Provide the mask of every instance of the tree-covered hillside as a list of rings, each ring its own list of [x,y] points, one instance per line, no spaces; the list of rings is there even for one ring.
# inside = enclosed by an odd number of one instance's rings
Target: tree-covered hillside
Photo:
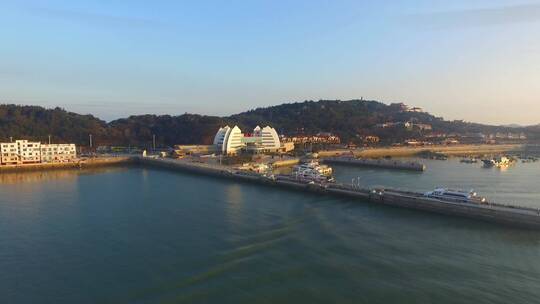
[[[485,125],[460,121],[447,121],[440,117],[436,117],[428,113],[404,111],[400,103],[388,105],[375,101],[353,100],[346,101],[334,100],[321,100],[287,104],[257,109],[231,116],[231,120],[250,126],[263,123],[272,125],[281,132],[287,134],[302,133],[313,134],[319,132],[332,132],[342,137],[344,141],[354,140],[359,135],[377,135],[384,139],[393,140],[422,135],[411,131],[395,129],[381,129],[376,125],[391,122],[405,122],[409,121],[431,125],[434,132],[449,133],[476,133],[515,132],[520,130],[505,127]]]
[[[457,121],[448,121],[427,113],[404,111],[400,104],[387,105],[376,101],[352,100],[347,101],[333,100],[320,100],[285,104],[252,110],[227,117],[221,117],[186,114],[176,116],[164,115],[146,115],[132,116],[107,123],[91,115],[82,115],[66,111],[60,108],[48,109],[36,106],[0,105],[0,141],[7,141],[11,137],[38,140],[46,143],[49,133],[55,142],[74,142],[80,145],[88,145],[88,136],[92,134],[95,145],[131,145],[148,146],[152,141],[152,134],[156,135],[158,145],[170,146],[176,144],[207,144],[211,142],[216,131],[220,126],[238,124],[242,129],[247,131],[258,125],[271,125],[284,135],[313,134],[320,132],[331,132],[340,136],[344,142],[357,141],[362,135],[376,135],[388,143],[422,135],[417,131],[378,128],[376,124],[410,121],[432,125],[434,132],[455,133],[527,132],[531,137],[538,137],[540,131],[539,127],[517,128],[493,126]]]
[[[109,136],[108,127],[107,123],[91,115],[82,115],[66,111],[60,108],[48,109],[37,106],[0,105],[0,141],[7,141],[11,137],[14,139],[24,138],[46,142],[50,134],[55,142],[74,142],[79,143],[88,142],[88,134],[91,133],[98,137],[104,137]]]

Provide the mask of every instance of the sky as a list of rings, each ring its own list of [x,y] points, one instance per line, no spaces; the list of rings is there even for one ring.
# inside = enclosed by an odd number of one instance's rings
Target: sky
[[[539,124],[540,118],[540,1],[477,0],[329,1],[312,0],[300,1],[137,1],[78,1],[74,0],[10,1],[0,0],[0,103],[32,104],[48,107],[60,107],[83,114],[90,113],[106,120],[146,113],[178,115],[186,112],[222,116],[260,107],[307,100],[364,98],[388,103],[399,102],[421,107],[433,114],[447,118],[494,124]]]

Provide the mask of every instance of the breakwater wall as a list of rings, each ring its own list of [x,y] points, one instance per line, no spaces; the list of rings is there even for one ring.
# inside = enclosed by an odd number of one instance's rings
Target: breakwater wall
[[[0,173],[32,171],[52,170],[65,169],[77,169],[98,167],[105,166],[110,166],[131,164],[136,163],[136,158],[130,157],[108,157],[104,158],[97,158],[83,159],[71,162],[55,163],[42,163],[32,164],[10,165],[0,165]]]
[[[424,164],[414,161],[404,161],[388,159],[362,159],[351,157],[330,157],[321,159],[324,163],[348,165],[369,167],[373,167],[389,169],[404,170],[417,171],[421,172],[426,170],[426,166]]]
[[[441,152],[447,155],[459,156],[463,156],[493,154],[522,151],[525,147],[524,145],[516,144],[505,144],[497,145],[480,144],[476,145],[439,145],[416,147],[397,147],[375,148],[358,149],[352,150],[349,149],[318,151],[319,157],[331,157],[343,155],[349,155],[354,154],[355,157],[372,158],[385,157],[383,156],[402,157],[415,156],[419,153],[424,151],[437,152]]]
[[[345,196],[356,198],[378,204],[462,217],[516,227],[540,230],[540,210],[492,203],[482,204],[448,201],[425,197],[420,193],[386,189],[373,189],[359,188],[352,185],[337,183],[316,183],[299,180],[287,175],[274,175],[266,176],[250,172],[237,171],[226,167],[220,167],[211,165],[171,160],[138,158],[137,161],[142,165],[146,165],[168,169],[228,178],[265,185],[321,194]]]

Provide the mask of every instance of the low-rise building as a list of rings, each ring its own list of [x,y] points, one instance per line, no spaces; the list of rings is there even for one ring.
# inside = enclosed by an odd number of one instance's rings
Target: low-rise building
[[[30,142],[26,140],[16,140],[15,142],[5,143],[0,143],[1,164],[20,164],[37,163],[41,162],[40,151],[40,142]]]
[[[75,144],[41,144],[41,161],[45,163],[58,162],[68,162],[74,160],[76,157],[76,148]]]
[[[362,137],[363,143],[370,144],[378,143],[380,142],[380,138],[378,136],[372,135],[367,135],[367,136]]]
[[[213,145],[175,145],[174,147],[174,151],[175,155],[181,157],[181,156],[199,154],[211,154],[216,152],[216,147]]]
[[[316,143],[325,144],[339,144],[341,141],[340,137],[336,135],[334,135],[330,133],[320,133],[316,135],[305,135],[301,136],[301,135],[290,137],[283,137],[282,140],[284,142],[292,142],[296,144]]]
[[[280,152],[286,153],[294,150],[295,147],[293,142],[282,142],[281,145]]]
[[[18,151],[20,163],[24,164],[31,163],[37,163],[41,162],[40,148],[41,144],[40,142],[30,142],[26,140],[16,140],[18,147]]]
[[[1,160],[0,164],[18,164],[19,162],[18,146],[17,143],[9,142],[11,143],[0,143],[0,150]]]
[[[17,140],[14,142],[4,143],[0,143],[0,165],[12,165],[29,164],[46,162],[65,162],[74,160],[76,157],[76,148],[75,144],[42,144],[39,142],[31,142],[27,140]]]

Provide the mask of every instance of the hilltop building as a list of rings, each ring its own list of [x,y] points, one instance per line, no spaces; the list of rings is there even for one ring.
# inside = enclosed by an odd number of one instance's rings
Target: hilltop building
[[[368,144],[376,144],[380,142],[380,138],[378,136],[372,135],[368,135],[363,137],[362,136],[363,143]]]
[[[403,103],[391,103],[389,106],[399,110],[401,112],[410,112],[419,113],[423,113],[424,111],[422,108],[418,107],[412,107],[407,105]]]
[[[30,142],[27,140],[17,140],[14,142],[4,143],[0,143],[0,165],[13,165],[55,162],[64,162],[71,161],[76,158],[76,149],[75,144],[42,144],[39,142]]]
[[[408,122],[388,122],[376,125],[377,128],[404,128],[408,130],[430,131],[432,130],[432,126],[430,124],[418,123],[410,121],[406,121]]]
[[[279,137],[275,129],[269,126],[262,128],[258,126],[254,128],[253,133],[244,134],[237,125],[232,128],[232,127],[226,126],[219,129],[214,138],[213,144],[216,152],[227,155],[232,155],[237,154],[241,151],[244,151],[256,154],[263,153],[268,153],[287,152],[291,145],[286,146],[281,144]]]
[[[422,113],[425,111],[422,108],[418,107],[411,107],[407,109],[407,112]]]

